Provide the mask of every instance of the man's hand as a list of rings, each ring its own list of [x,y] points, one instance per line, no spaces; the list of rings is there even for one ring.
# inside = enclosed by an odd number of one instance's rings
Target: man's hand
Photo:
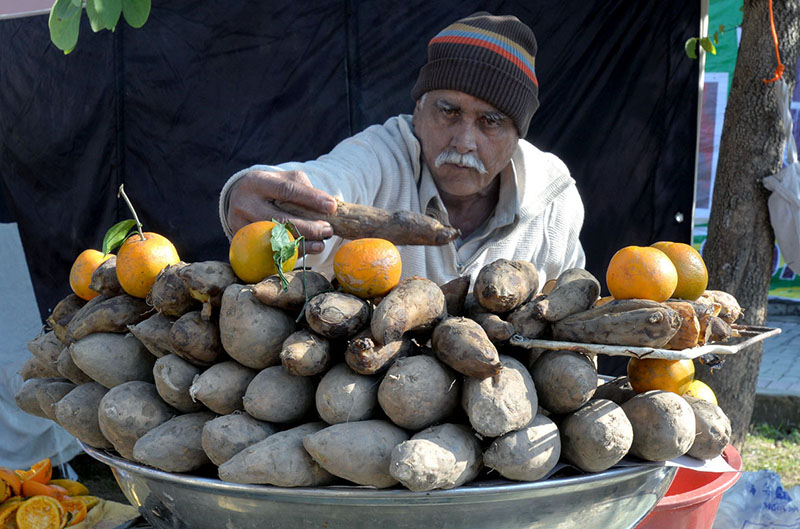
[[[291,221],[306,239],[306,253],[317,254],[323,251],[325,239],[330,238],[333,234],[330,224],[324,221],[292,216],[275,205],[275,201],[294,203],[323,214],[333,214],[336,210],[336,201],[331,195],[312,186],[306,174],[300,171],[251,171],[239,179],[232,187],[229,196],[228,222],[234,233],[244,225],[261,220],[276,220],[282,222]]]

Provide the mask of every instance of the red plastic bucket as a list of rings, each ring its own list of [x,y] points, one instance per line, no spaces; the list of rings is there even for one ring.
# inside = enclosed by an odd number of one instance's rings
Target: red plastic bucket
[[[728,489],[734,485],[740,476],[740,472],[727,472],[719,473],[698,471],[685,468],[679,468],[666,494],[635,529],[711,529],[723,494]],[[732,445],[728,445],[722,454],[731,467],[741,471],[742,461],[739,453]]]

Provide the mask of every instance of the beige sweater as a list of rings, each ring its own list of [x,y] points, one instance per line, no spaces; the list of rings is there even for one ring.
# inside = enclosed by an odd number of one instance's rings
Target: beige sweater
[[[512,158],[514,177],[501,181],[500,199],[493,216],[479,229],[464,241],[459,240],[444,246],[401,246],[403,277],[418,275],[440,283],[468,274],[473,280],[482,266],[500,258],[531,261],[540,273],[540,284],[569,268],[585,266],[585,256],[578,237],[585,216],[582,201],[565,165],[556,156],[541,151],[525,140],[520,140]],[[428,168],[422,161],[420,144],[414,134],[410,115],[401,115],[389,119],[382,125],[375,125],[340,143],[329,153],[313,161],[284,163],[277,166],[257,165],[236,173],[226,183],[220,195],[220,218],[227,237],[233,237],[227,221],[228,192],[233,182],[249,170],[303,170],[313,185],[345,201],[372,205],[389,210],[407,210],[430,214],[448,224],[447,214],[437,192]],[[306,257],[306,264],[330,277],[332,273],[332,258],[342,240],[334,236],[322,254]]]

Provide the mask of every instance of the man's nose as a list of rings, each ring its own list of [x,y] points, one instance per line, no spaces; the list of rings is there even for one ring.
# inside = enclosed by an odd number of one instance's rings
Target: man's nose
[[[476,150],[477,146],[476,141],[476,133],[474,124],[464,121],[462,121],[453,132],[453,135],[451,139],[451,147],[461,154],[465,154]]]

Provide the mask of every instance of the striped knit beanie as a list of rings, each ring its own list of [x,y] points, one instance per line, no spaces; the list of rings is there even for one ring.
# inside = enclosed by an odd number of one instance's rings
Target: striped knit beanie
[[[428,61],[421,69],[411,94],[415,101],[430,90],[445,89],[460,91],[483,100],[509,116],[517,127],[520,137],[525,137],[533,114],[538,108],[538,81],[535,74],[534,66],[537,44],[532,30],[514,16],[494,16],[484,12],[479,12],[455,22],[434,36],[428,44]]]

